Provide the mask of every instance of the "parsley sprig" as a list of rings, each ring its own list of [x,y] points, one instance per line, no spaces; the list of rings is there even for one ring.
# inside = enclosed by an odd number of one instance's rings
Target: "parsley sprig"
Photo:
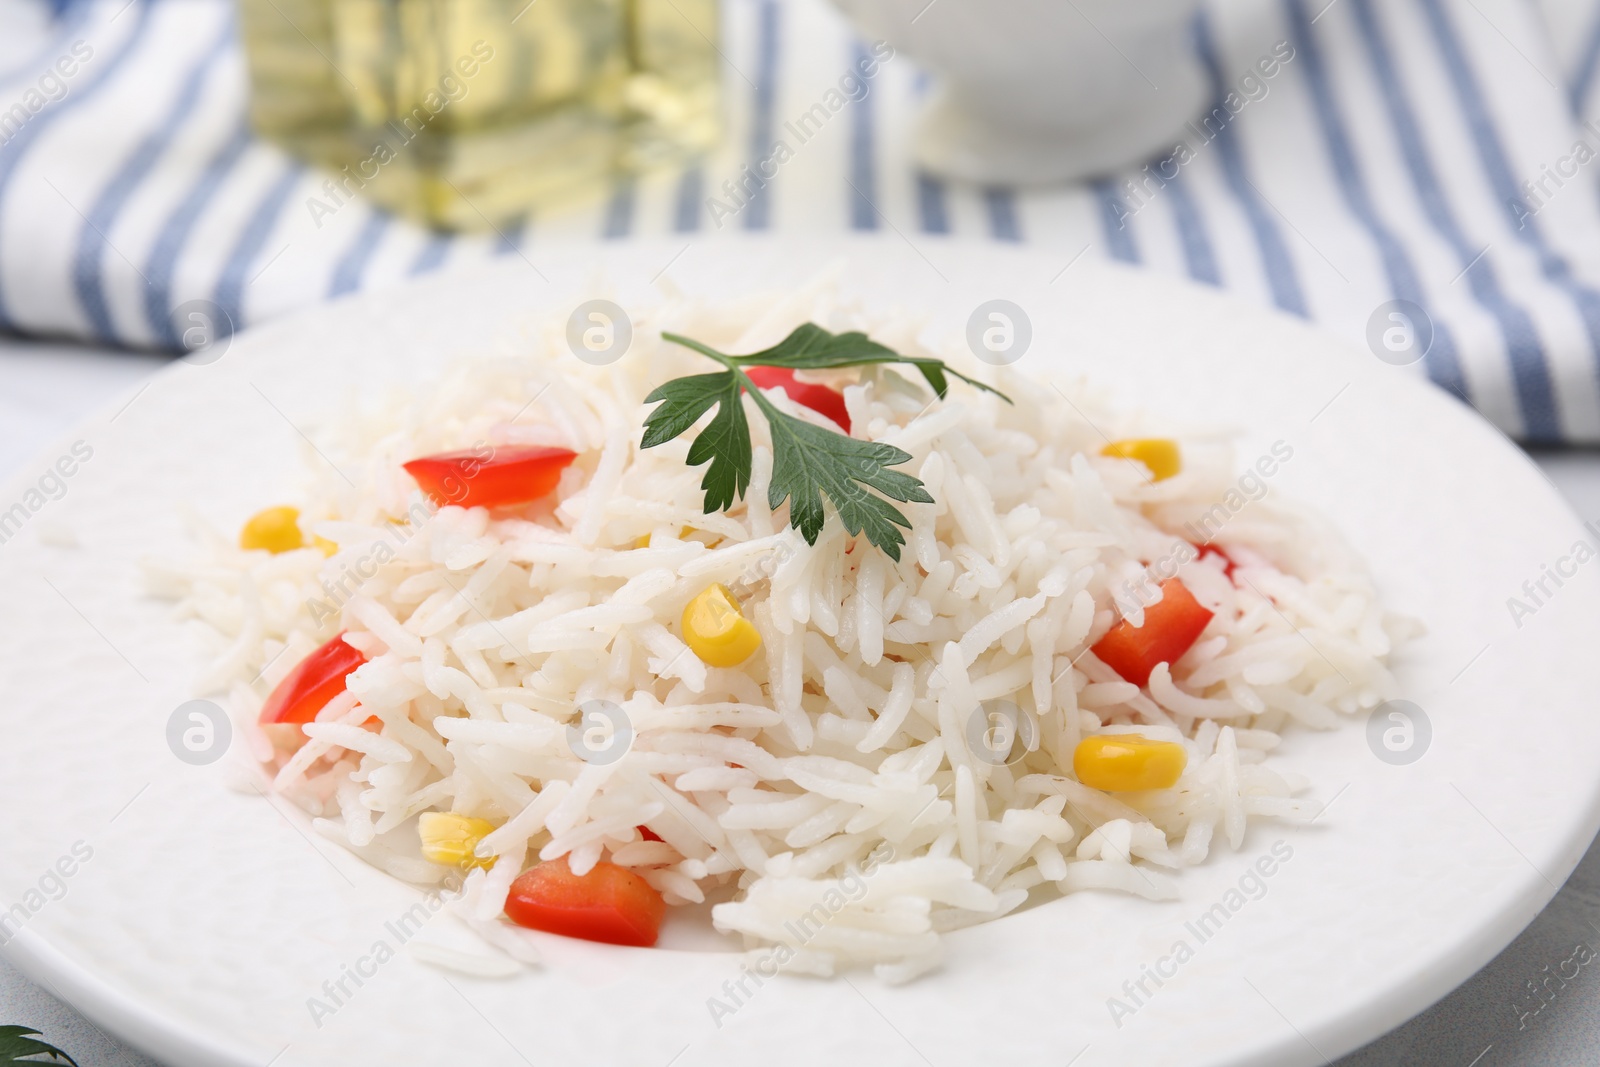
[[[663,332],[662,339],[692,349],[725,366],[723,371],[674,379],[651,391],[645,403],[660,403],[647,418],[641,448],[650,448],[681,436],[715,405],[717,413],[691,444],[686,460],[692,467],[710,463],[702,482],[705,514],[728,509],[747,492],[752,470],[752,443],[741,393],[748,392],[768,424],[774,452],[768,505],[775,510],[789,499],[791,524],[813,546],[825,522],[822,497],[832,502],[849,534],[865,532],[870,542],[898,562],[909,520],[889,501],[933,503],[921,479],[890,468],[911,460],[911,454],[885,443],[860,440],[781,412],[746,375],[743,368],[761,366],[816,370],[890,363],[914,365],[942,400],[948,393],[948,375],[1008,400],[1003,394],[946,366],[941,360],[904,356],[856,331],[835,334],[809,322],[797,328],[775,346],[750,355],[731,356],[685,336]]]
[[[25,1026],[6,1025],[0,1027],[0,1065],[16,1065],[64,1062],[77,1067],[76,1061],[68,1054],[38,1039],[40,1032]],[[38,1060],[38,1056],[48,1056],[49,1060]]]

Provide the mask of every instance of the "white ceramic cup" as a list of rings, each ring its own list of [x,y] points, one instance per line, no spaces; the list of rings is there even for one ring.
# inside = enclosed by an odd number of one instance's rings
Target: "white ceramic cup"
[[[1208,81],[1191,44],[1190,25],[1200,0],[932,0],[834,0],[865,36],[885,40],[935,74],[938,86],[921,118],[914,146],[918,163],[937,174],[984,183],[1053,183],[1102,174],[1147,159],[1180,140],[1184,124],[1200,115],[1209,101]]]

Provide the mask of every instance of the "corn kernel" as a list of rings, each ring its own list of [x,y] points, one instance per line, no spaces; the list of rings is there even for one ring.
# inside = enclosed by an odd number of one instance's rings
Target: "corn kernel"
[[[1186,750],[1178,743],[1152,740],[1137,734],[1091,735],[1076,746],[1073,761],[1074,770],[1081,784],[1104,791],[1133,791],[1171,788],[1177,783],[1186,765]]]
[[[421,814],[418,825],[423,857],[433,863],[456,867],[479,867],[487,869],[493,866],[496,858],[479,859],[474,851],[483,838],[495,829],[493,824],[483,819],[451,813],[430,812]]]
[[[1154,481],[1160,481],[1179,473],[1182,468],[1180,451],[1177,442],[1169,439],[1124,439],[1107,444],[1101,451],[1102,455],[1134,460],[1147,466]]]
[[[649,547],[651,544],[653,533],[643,535],[635,539],[634,546],[635,549],[641,549]],[[689,536],[693,533],[695,528],[688,525],[680,526],[678,537],[679,540],[687,540]]]
[[[298,523],[300,513],[298,509],[290,506],[277,506],[262,510],[250,518],[241,530],[239,541],[240,547],[246,550],[264,550],[276,554],[305,547],[306,541]]]
[[[320,550],[325,557],[331,557],[337,553],[338,549],[337,543],[319,535],[315,535],[312,540],[313,546]]]
[[[690,601],[685,607],[682,618],[683,639],[703,662],[713,667],[732,667],[744,662],[760,647],[761,639],[754,625],[740,614],[739,605],[727,588],[720,584],[713,584]]]

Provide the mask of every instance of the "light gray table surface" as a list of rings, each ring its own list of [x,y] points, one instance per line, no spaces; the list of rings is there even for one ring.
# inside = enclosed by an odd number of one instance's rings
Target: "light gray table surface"
[[[1391,1067],[1398,1064],[1455,1067],[1531,1067],[1600,1063],[1600,977],[1589,967],[1569,981],[1546,982],[1581,943],[1600,953],[1600,847],[1593,847],[1553,901],[1505,951],[1445,999],[1390,1034],[1336,1062],[1339,1067]],[[133,388],[166,363],[166,359],[68,346],[44,345],[0,338],[0,480],[22,472],[41,450],[75,423]],[[75,1057],[82,1067],[160,1067],[96,1026],[47,990],[32,983],[0,958],[0,1024],[27,1024]],[[1600,453],[1543,453],[1535,459],[1582,519],[1600,519]],[[1531,982],[1553,990],[1537,1013],[1529,1015]]]

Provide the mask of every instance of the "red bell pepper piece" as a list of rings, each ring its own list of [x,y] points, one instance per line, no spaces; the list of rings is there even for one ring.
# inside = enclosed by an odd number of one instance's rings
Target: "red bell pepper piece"
[[[1127,619],[1119,620],[1092,649],[1096,656],[1126,680],[1142,687],[1148,684],[1150,674],[1158,664],[1175,662],[1195,643],[1213,616],[1212,612],[1199,604],[1184,584],[1177,577],[1160,582],[1162,600],[1144,609],[1144,626],[1136,627]]]
[[[566,856],[539,864],[518,876],[512,883],[505,907],[506,916],[519,925],[561,935],[612,944],[647,947],[655,945],[666,907],[663,896],[631,870],[603,861],[582,877],[572,874]]]
[[[402,465],[437,506],[497,507],[529,503],[547,495],[555,489],[562,471],[573,462],[577,454],[570,450],[550,447],[502,445],[492,449],[459,451],[418,458]]]
[[[1231,580],[1237,564],[1227,552],[1211,543],[1199,546],[1195,546],[1198,550],[1198,558],[1203,559],[1209,555],[1219,556],[1224,562],[1224,575]]]
[[[834,422],[848,435],[851,431],[851,424],[842,393],[823,385],[798,381],[792,369],[782,367],[757,366],[745,368],[745,373],[756,386],[762,389],[783,388],[791,400],[820,414]]]
[[[344,641],[341,633],[311,653],[276,686],[265,702],[258,721],[262,724],[290,723],[303,724],[314,721],[317,715],[331,700],[345,689],[347,676],[367,661],[362,653]]]

